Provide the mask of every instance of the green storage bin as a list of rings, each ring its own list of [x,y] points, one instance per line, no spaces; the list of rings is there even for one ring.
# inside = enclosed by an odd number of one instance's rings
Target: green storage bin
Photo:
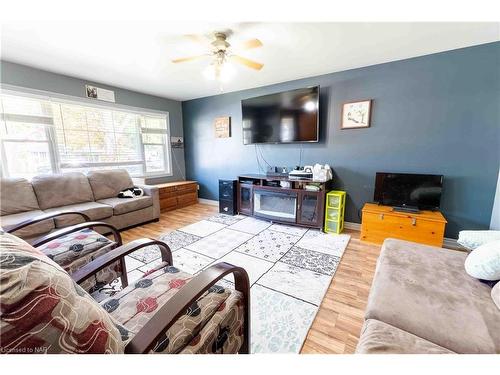
[[[342,191],[337,191],[333,190],[329,192],[328,191],[326,199],[327,203],[325,209],[325,220],[324,231],[327,233],[335,233],[337,234],[342,232],[344,227],[345,199],[346,197],[346,192]]]
[[[328,220],[327,219],[325,227],[325,231],[329,233],[338,233],[339,226],[338,223],[339,222]]]
[[[341,199],[339,196],[335,195],[331,195],[327,196],[327,202],[328,206],[334,208],[338,208],[340,203]]]
[[[340,217],[340,213],[338,209],[334,209],[329,207],[327,207],[326,215],[326,219],[329,220],[338,221]]]

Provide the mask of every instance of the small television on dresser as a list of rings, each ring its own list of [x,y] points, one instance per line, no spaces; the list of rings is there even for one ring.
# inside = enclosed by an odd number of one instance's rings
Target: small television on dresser
[[[376,176],[374,196],[374,201],[380,204],[385,205],[392,206],[398,209],[413,210],[438,210],[440,206],[443,179],[443,175],[423,174],[395,173],[377,172]]]

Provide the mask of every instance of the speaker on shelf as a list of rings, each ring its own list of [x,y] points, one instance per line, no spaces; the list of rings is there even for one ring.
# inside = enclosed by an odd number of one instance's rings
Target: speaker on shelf
[[[237,185],[237,180],[219,180],[219,212],[230,215],[235,215],[237,212],[237,206],[236,201],[237,191],[236,193]]]

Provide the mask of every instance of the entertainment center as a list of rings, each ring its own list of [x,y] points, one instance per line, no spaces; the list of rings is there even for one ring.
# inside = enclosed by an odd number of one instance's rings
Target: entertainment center
[[[325,210],[325,195],[331,188],[331,181],[321,182],[310,179],[304,180],[288,177],[270,176],[255,174],[238,175],[237,188],[237,202],[238,212],[242,214],[272,221],[277,223],[288,224],[320,229],[323,227]],[[307,186],[313,186],[319,191],[306,190]]]

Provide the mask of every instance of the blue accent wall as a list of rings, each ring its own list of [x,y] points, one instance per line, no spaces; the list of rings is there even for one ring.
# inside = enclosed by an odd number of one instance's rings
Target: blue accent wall
[[[200,182],[200,198],[218,199],[218,179],[234,178],[240,174],[260,171],[256,159],[256,146],[242,144],[241,99],[307,86],[320,85],[320,142],[315,144],[291,145],[259,145],[259,150],[270,165],[289,166],[298,165],[301,146],[303,150],[302,164],[329,163],[334,169],[334,187],[347,191],[346,221],[359,222],[359,211],[364,203],[373,200],[375,171],[441,174],[445,176],[441,208],[448,222],[445,236],[455,238],[461,229],[485,229],[489,227],[499,168],[500,147],[500,42],[477,46],[288,82],[269,86],[187,101],[182,103],[187,178]],[[341,103],[368,98],[373,99],[371,128],[365,129],[340,130]],[[232,138],[216,139],[214,135],[213,118],[224,115],[232,116]]]

